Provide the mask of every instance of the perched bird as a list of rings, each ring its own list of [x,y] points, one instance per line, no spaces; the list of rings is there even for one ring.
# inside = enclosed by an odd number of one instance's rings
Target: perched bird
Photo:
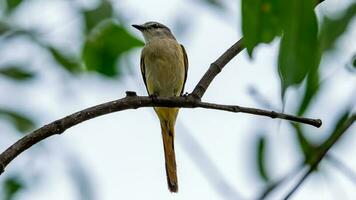
[[[183,45],[179,44],[168,27],[158,22],[148,22],[142,25],[131,25],[142,32],[145,40],[145,45],[142,51],[140,64],[142,76],[148,93],[151,96],[159,96],[163,97],[178,96],[182,95],[187,76],[188,64],[187,55]],[[175,133],[174,128],[179,108],[155,107],[154,109],[160,121],[165,157],[165,164],[168,187],[171,192],[178,192],[178,185],[175,154],[174,145],[174,139]]]

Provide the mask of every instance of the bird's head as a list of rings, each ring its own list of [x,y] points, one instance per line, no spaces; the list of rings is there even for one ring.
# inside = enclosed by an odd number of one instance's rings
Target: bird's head
[[[173,35],[168,27],[160,23],[156,22],[147,22],[141,25],[132,25],[132,26],[140,31],[143,35],[146,42],[146,43],[152,40],[157,39],[164,39],[168,38],[175,39]]]

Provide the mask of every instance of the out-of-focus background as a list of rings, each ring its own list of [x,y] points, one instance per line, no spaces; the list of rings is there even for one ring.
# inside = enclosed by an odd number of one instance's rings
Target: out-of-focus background
[[[355,1],[351,0],[326,0],[315,8],[319,27],[317,55],[305,45],[299,53],[321,58],[316,62],[314,71],[294,78],[309,65],[283,71],[283,55],[279,54],[280,35],[285,45],[292,40],[292,47],[280,46],[291,51],[299,45],[291,39],[294,35],[283,29],[284,35],[277,32],[262,32],[273,27],[274,21],[263,21],[269,17],[254,15],[254,4],[268,14],[274,5],[260,3],[264,1],[196,0],[152,0],[148,1],[134,0],[0,0],[0,148],[1,152],[27,133],[45,124],[82,109],[98,104],[123,97],[126,90],[134,90],[140,95],[146,94],[139,68],[140,51],[143,39],[139,32],[129,25],[157,21],[169,26],[179,42],[185,45],[190,62],[186,91],[190,93],[211,63],[244,34],[251,58],[246,50],[233,59],[211,84],[203,98],[205,101],[254,107],[279,111],[324,120],[321,128],[257,116],[201,109],[180,109],[176,131],[176,149],[179,183],[179,194],[171,194],[167,189],[164,165],[163,149],[159,124],[152,109],[144,108],[115,113],[84,122],[70,129],[61,135],[52,137],[36,145],[15,159],[0,178],[0,200],[33,200],[64,199],[68,200],[155,199],[257,199],[267,192],[267,199],[282,199],[298,181],[310,164],[309,159],[326,140],[330,139],[349,114],[355,111],[356,87],[355,65],[356,43]],[[356,128],[353,124],[333,147],[317,168],[293,195],[291,199],[356,199]],[[312,13],[300,13],[296,10],[293,17],[284,19],[285,28]],[[313,34],[313,30],[299,26],[299,35]],[[309,58],[291,63],[308,64]],[[253,48],[259,42],[269,42]],[[273,185],[277,186],[268,193]]]

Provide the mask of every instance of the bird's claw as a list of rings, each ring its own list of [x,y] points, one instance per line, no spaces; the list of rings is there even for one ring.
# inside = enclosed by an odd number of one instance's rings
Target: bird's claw
[[[190,95],[188,94],[190,93],[186,92],[180,96],[184,97],[188,97]]]
[[[158,94],[156,93],[152,93],[154,94],[148,95],[151,97],[152,101],[156,101],[158,96]]]

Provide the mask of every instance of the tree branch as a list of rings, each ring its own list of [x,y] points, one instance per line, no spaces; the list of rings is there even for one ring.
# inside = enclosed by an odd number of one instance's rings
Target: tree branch
[[[240,112],[289,120],[309,124],[317,127],[321,127],[322,121],[319,119],[311,119],[270,111],[259,109],[227,105],[221,105],[201,102],[200,100],[212,81],[221,71],[225,66],[230,61],[246,47],[243,44],[243,38],[241,38],[215,61],[210,66],[208,70],[201,79],[194,89],[193,92],[186,97],[157,98],[153,99],[150,97],[140,97],[136,96],[136,93],[128,92],[126,97],[122,99],[98,105],[78,112],[63,118],[55,121],[40,128],[23,137],[10,147],[0,154],[0,176],[4,171],[5,167],[16,157],[21,153],[42,140],[53,135],[62,133],[67,129],[82,122],[102,115],[124,110],[129,109],[135,109],[141,107],[150,107],[154,106],[159,107],[178,107],[193,108],[197,107],[221,110],[233,112]],[[318,2],[320,3],[324,0]]]
[[[229,62],[238,54],[247,47],[243,44],[243,38],[242,38],[233,45],[216,60],[216,61],[211,64],[208,70],[200,80],[196,86],[191,94],[191,97],[199,99],[201,99],[204,94],[212,81],[222,70],[228,62]],[[315,6],[316,6],[323,2],[325,0],[318,0],[318,3],[317,1]]]
[[[310,162],[311,163],[309,169],[298,182],[286,196],[284,199],[286,200],[290,198],[299,187],[306,179],[317,167],[321,161],[334,144],[337,142],[346,131],[352,125],[356,119],[356,114],[353,114],[343,125],[342,127],[337,130],[336,131],[335,137],[332,137],[321,146],[319,150]]]
[[[289,172],[288,173],[288,174],[281,178],[268,184],[266,187],[259,196],[259,197],[255,199],[260,200],[266,199],[267,196],[278,187],[288,180],[289,180],[296,175],[297,175],[298,171],[304,167],[304,163],[303,163],[299,165],[294,169]]]
[[[55,121],[40,128],[23,137],[10,147],[0,154],[0,174],[4,171],[5,167],[15,158],[20,154],[35,144],[53,135],[62,133],[66,130],[80,123],[99,116],[129,109],[136,109],[142,107],[172,107],[195,108],[199,107],[202,108],[220,110],[238,113],[245,113],[289,120],[303,123],[315,126],[320,127],[322,123],[320,119],[310,119],[276,112],[253,108],[243,107],[235,105],[225,105],[203,102],[197,99],[186,97],[158,97],[136,96],[136,92],[127,92],[127,96],[121,99],[105,103],[91,107]]]
[[[234,57],[242,51],[245,47],[243,44],[243,38],[242,38],[233,45],[225,52],[214,62],[211,64],[209,68],[201,79],[196,86],[191,94],[193,98],[201,99],[207,89],[214,78],[220,73],[227,63],[231,61]]]

